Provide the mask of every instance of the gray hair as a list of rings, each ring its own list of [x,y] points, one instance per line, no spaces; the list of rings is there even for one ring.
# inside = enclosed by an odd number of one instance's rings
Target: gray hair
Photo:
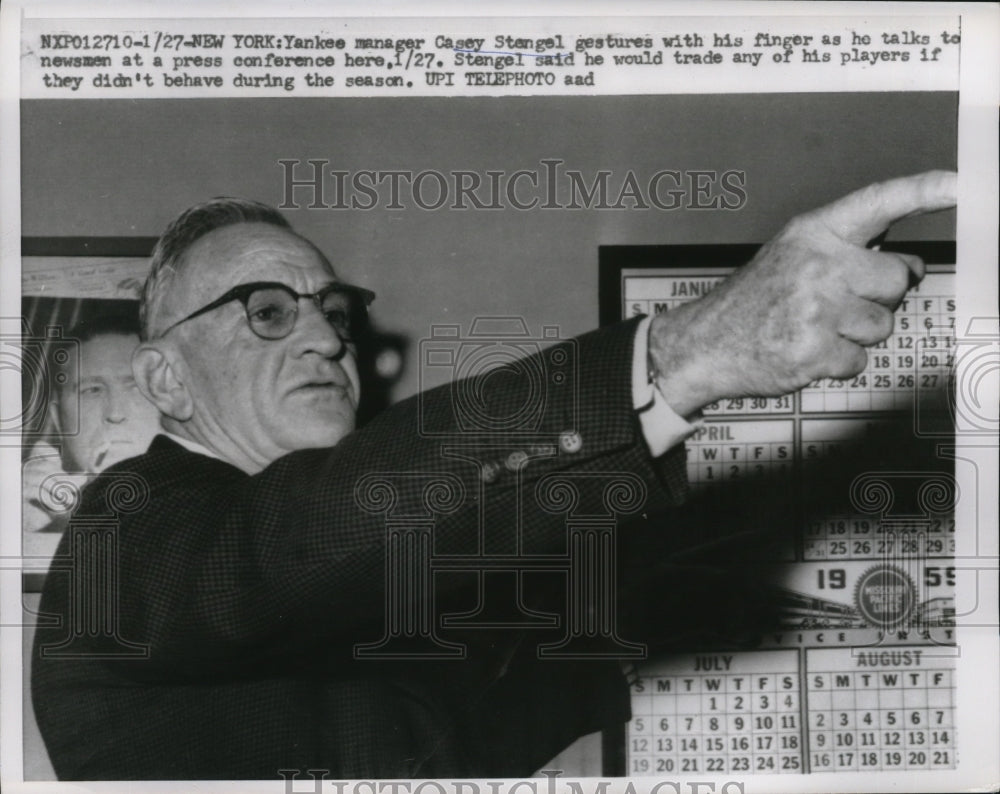
[[[287,219],[271,206],[256,201],[230,197],[216,197],[206,202],[193,206],[186,210],[170,224],[157,242],[152,253],[150,270],[144,285],[139,310],[140,338],[145,342],[154,336],[154,326],[161,304],[174,278],[184,265],[186,253],[196,241],[213,230],[241,223],[265,223],[288,229],[292,228]]]

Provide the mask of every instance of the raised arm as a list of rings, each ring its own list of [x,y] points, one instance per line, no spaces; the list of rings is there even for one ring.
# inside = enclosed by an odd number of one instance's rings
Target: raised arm
[[[669,404],[683,416],[720,398],[742,396],[774,396],[796,391],[818,378],[849,378],[864,369],[868,361],[865,348],[886,339],[893,330],[893,312],[909,288],[924,276],[923,262],[915,256],[881,252],[864,246],[896,220],[916,214],[949,208],[956,203],[956,174],[941,170],[870,185],[826,206],[796,217],[746,265],[704,297],[654,318],[650,330],[650,355],[660,389]]]

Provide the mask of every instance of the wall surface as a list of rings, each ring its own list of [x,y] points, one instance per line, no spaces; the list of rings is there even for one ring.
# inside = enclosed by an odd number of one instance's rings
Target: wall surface
[[[597,324],[597,262],[599,245],[764,242],[794,214],[826,202],[868,182],[932,168],[953,167],[956,160],[956,96],[952,94],[811,94],[474,99],[343,99],[23,102],[22,107],[23,235],[154,236],[184,207],[215,195],[242,195],[277,204],[285,200],[282,159],[328,159],[330,169],[473,171],[543,171],[542,159],[561,159],[563,169],[579,169],[589,185],[600,170],[608,170],[613,203],[629,170],[643,186],[659,170],[745,171],[746,204],[734,211],[684,209],[424,210],[411,203],[399,209],[346,210],[310,209],[288,210],[293,224],[323,249],[341,274],[380,293],[372,314],[380,328],[409,338],[411,351],[396,396],[406,396],[418,388],[417,342],[437,323],[467,324],[477,315],[521,315],[532,330],[555,324],[566,334],[577,334]],[[946,213],[901,224],[892,232],[893,239],[953,239],[954,214]],[[434,203],[437,186],[426,183],[425,203]],[[295,200],[307,204],[311,194],[300,189]]]

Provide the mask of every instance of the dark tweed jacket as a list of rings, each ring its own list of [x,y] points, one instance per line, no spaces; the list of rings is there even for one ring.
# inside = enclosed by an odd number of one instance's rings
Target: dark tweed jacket
[[[680,502],[685,486],[683,448],[651,460],[631,405],[630,372],[633,322],[582,337],[559,349],[576,360],[579,384],[547,391],[533,439],[439,435],[456,429],[454,392],[446,386],[398,405],[331,449],[301,451],[285,456],[254,477],[158,436],[146,454],[113,467],[89,485],[49,575],[41,603],[42,622],[58,615],[60,626],[39,628],[33,655],[32,690],[37,720],[60,779],[276,779],[285,770],[329,769],[329,778],[519,776],[532,773],[577,737],[629,718],[628,693],[617,662],[609,659],[539,660],[536,647],[563,637],[566,628],[442,628],[439,616],[476,609],[480,579],[468,572],[434,574],[434,600],[427,605],[440,638],[465,645],[464,659],[357,659],[355,644],[377,642],[385,632],[387,520],[434,514],[433,554],[476,554],[480,527],[508,527],[519,517],[523,553],[566,553],[566,515],[533,502],[536,481],[556,471],[578,475],[626,472],[643,479],[648,510]],[[524,602],[557,615],[566,612],[565,579],[553,573],[524,575]],[[525,398],[523,377],[489,378],[490,415],[509,416]],[[375,510],[384,492],[363,477],[384,474],[397,486],[397,501]],[[424,486],[437,476],[458,499],[437,503]],[[512,451],[532,458],[521,470],[504,464]],[[576,431],[575,444],[558,442],[565,431]],[[544,352],[547,367],[558,348]]]

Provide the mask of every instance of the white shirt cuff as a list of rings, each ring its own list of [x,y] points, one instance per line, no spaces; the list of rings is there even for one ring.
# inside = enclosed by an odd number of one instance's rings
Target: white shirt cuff
[[[648,366],[648,334],[652,317],[646,316],[638,325],[633,347],[632,380],[633,408],[637,411],[645,440],[653,457],[658,457],[696,432],[702,423],[700,412],[689,421],[676,413],[669,405],[651,378]]]

